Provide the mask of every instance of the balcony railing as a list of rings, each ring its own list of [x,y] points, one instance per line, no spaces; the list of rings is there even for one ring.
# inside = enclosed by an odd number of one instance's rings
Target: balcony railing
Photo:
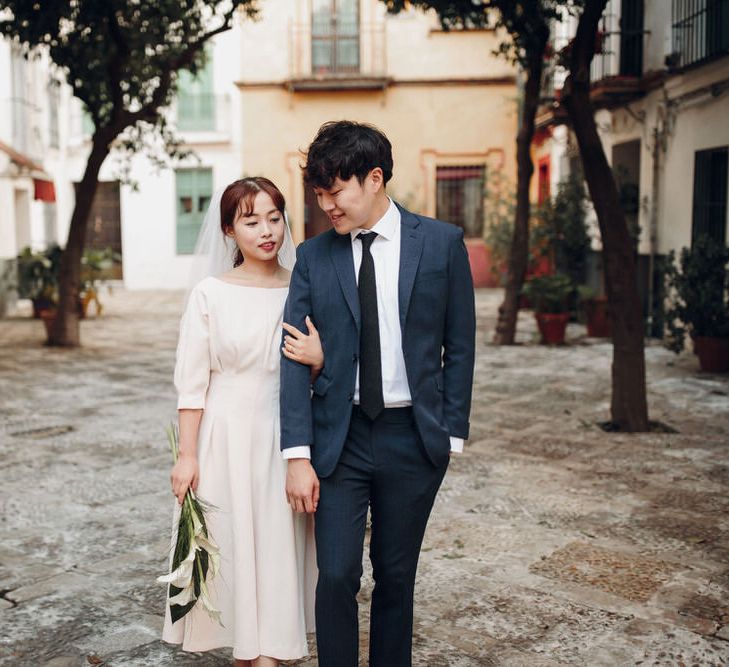
[[[622,3],[623,16],[616,13],[615,0],[611,0],[600,22],[596,40],[594,57],[591,70],[591,81],[595,83],[606,79],[618,77],[629,78],[640,78],[643,73],[643,46],[644,40],[643,17],[643,2]]]
[[[668,60],[670,66],[676,68],[688,67],[717,57],[729,53],[729,0],[672,0],[672,53]]]
[[[313,29],[311,24],[293,24],[290,29],[290,83],[294,88],[369,87],[386,77],[386,43],[384,22],[374,24],[340,25],[333,29],[323,29],[320,25]]]

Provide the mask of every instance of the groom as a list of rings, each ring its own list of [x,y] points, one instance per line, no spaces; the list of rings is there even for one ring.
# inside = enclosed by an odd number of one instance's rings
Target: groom
[[[474,359],[475,318],[472,280],[461,228],[409,212],[392,201],[384,191],[393,171],[391,143],[381,131],[368,125],[345,121],[323,124],[308,151],[304,176],[334,227],[299,246],[283,320],[301,329],[310,314],[321,335],[326,364],[312,386],[308,367],[281,357],[281,446],[288,463],[286,493],[296,511],[316,512],[316,538],[319,575],[316,593],[316,623],[319,664],[323,667],[357,667],[359,646],[357,594],[362,573],[362,554],[368,508],[371,512],[370,556],[375,584],[371,604],[369,663],[377,667],[397,667],[411,664],[414,583],[420,547],[433,502],[448,465],[450,451],[461,452],[468,430]]]

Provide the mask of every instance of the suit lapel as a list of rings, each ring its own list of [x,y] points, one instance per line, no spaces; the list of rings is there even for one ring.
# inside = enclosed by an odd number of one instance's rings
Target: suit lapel
[[[400,260],[398,288],[399,311],[401,330],[404,331],[405,323],[415,278],[423,248],[423,237],[418,227],[420,223],[417,217],[399,206],[401,214],[401,237]]]
[[[350,234],[342,235],[338,235],[334,238],[330,249],[331,257],[335,267],[342,291],[358,329],[361,325],[359,297],[355,277],[351,241]]]

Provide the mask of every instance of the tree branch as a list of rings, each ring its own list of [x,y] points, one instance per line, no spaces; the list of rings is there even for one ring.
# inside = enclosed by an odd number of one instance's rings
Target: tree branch
[[[108,65],[109,81],[113,108],[111,124],[116,124],[124,111],[123,98],[123,92],[121,87],[122,73],[122,63],[124,59],[128,54],[128,50],[127,45],[123,37],[117,21],[117,13],[113,5],[110,5],[108,17],[109,25],[109,31],[116,48],[113,56],[110,60]]]
[[[180,70],[193,63],[196,56],[209,40],[215,36],[231,29],[232,25],[232,20],[238,8],[237,3],[232,9],[223,15],[223,25],[202,35],[188,46],[177,58],[170,60],[166,68],[160,73],[160,83],[153,93],[150,101],[135,112],[131,112],[128,117],[128,121],[125,126],[144,120],[153,122],[157,119],[158,110],[164,103],[172,84],[172,73]]]
[[[590,75],[590,66],[595,54],[595,36],[597,32],[599,22],[606,6],[608,0],[586,0],[583,11],[579,19],[577,30],[570,52],[570,63],[569,72],[574,84],[589,85]]]

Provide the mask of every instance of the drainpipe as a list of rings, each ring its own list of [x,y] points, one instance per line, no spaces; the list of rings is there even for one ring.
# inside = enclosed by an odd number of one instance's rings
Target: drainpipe
[[[647,328],[649,337],[653,331],[654,296],[654,279],[655,257],[657,250],[659,194],[660,159],[662,144],[662,136],[657,122],[653,130],[652,165],[652,191],[651,195],[652,203],[649,225],[649,254],[647,299],[648,305]]]

